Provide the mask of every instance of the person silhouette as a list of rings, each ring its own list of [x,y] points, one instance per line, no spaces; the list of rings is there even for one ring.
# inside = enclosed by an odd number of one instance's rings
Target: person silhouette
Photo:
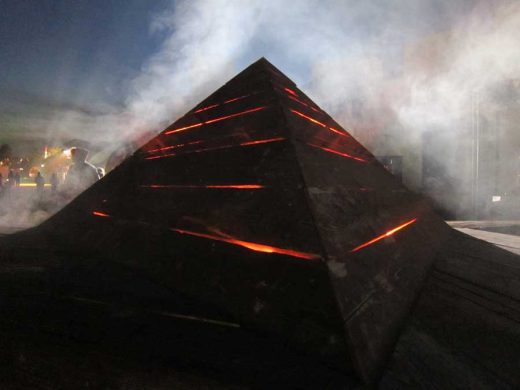
[[[73,162],[69,168],[63,186],[65,191],[71,195],[77,194],[87,188],[98,180],[99,180],[99,175],[95,166],[86,161],[88,154],[88,150],[81,148],[71,148],[71,157]]]
[[[53,173],[52,174],[50,180],[51,187],[51,191],[53,195],[56,194],[59,182],[57,174],[55,172]]]
[[[38,170],[36,177],[35,176],[36,190],[38,195],[41,196],[43,193],[45,182],[45,180],[39,171]]]

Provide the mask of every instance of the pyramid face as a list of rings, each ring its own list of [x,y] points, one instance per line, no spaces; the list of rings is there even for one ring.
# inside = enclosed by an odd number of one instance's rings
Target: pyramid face
[[[65,268],[75,270],[67,278],[67,286],[79,294],[110,296],[137,294],[140,301],[158,296],[171,311],[215,322],[247,327],[266,333],[295,348],[314,354],[327,363],[356,374],[367,383],[374,381],[392,350],[393,344],[446,230],[444,223],[436,218],[422,198],[408,191],[376,161],[370,153],[271,64],[262,58],[242,72],[137,151],[116,169],[35,231],[43,236],[41,246],[59,248]],[[154,293],[132,292],[132,288],[81,277],[109,267],[125,267],[141,274],[161,288]]]

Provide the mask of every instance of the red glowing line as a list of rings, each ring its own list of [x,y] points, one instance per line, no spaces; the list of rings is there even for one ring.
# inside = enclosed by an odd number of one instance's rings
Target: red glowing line
[[[184,131],[190,129],[202,126],[204,123],[205,122],[201,122],[195,124],[180,128],[179,128],[165,132],[164,134],[167,135],[175,133]]]
[[[259,111],[264,109],[268,106],[262,106],[237,113],[217,118],[210,120],[204,122],[204,124],[209,124],[232,118],[243,115]]]
[[[221,104],[214,104],[197,110],[195,111],[194,112],[194,113],[198,113],[214,108],[219,106]]]
[[[291,109],[290,110],[290,111],[297,115],[314,123],[322,127],[327,127],[326,125],[304,114],[298,111]]]
[[[261,189],[266,187],[262,185],[250,184],[246,184],[224,185],[166,185],[154,184],[152,185],[143,185],[140,187],[147,188],[151,188],[155,189],[168,188],[180,189],[184,188],[195,189],[240,189],[242,190]]]
[[[292,95],[298,97],[297,93],[294,91],[286,87],[283,89]]]
[[[227,100],[222,103],[219,104],[219,103],[204,107],[194,111],[194,113],[198,113],[218,107],[222,105],[231,103],[245,98],[251,96],[251,94],[246,94],[248,95],[245,95],[234,98]]]
[[[381,235],[363,244],[362,244],[351,250],[351,252],[355,252],[372,244],[392,235],[398,231],[417,221],[417,217],[403,224],[396,227]]]
[[[174,145],[166,147],[155,149],[149,150],[145,152],[150,153],[161,151],[169,150],[185,146],[189,145],[198,144],[199,144],[205,141],[200,140],[198,141],[196,141],[182,144]]]
[[[188,126],[168,131],[163,134],[165,135],[169,135],[175,133],[202,126],[203,125],[209,124],[225,120],[239,116],[259,111],[264,109],[268,107],[266,106],[260,106],[262,107],[258,107],[233,114],[213,119]]]
[[[276,142],[285,140],[286,139],[282,137],[278,137],[278,138],[267,139],[261,140],[251,141],[240,143],[239,146],[247,146],[261,144],[265,143]]]
[[[248,95],[244,95],[239,97],[234,98],[224,101],[223,105],[224,104],[226,104],[234,102],[245,98],[251,96],[251,94],[246,94]]]
[[[343,136],[348,136],[348,134],[346,134],[346,133],[336,129],[329,126],[328,125],[328,129],[331,130],[331,131]]]
[[[95,211],[91,213],[95,216],[103,217],[107,218],[111,216],[110,215],[97,211]]]
[[[356,160],[357,161],[363,162],[366,163],[367,161],[358,157],[355,157],[350,155],[346,153],[338,152],[340,151],[335,150],[309,143],[307,143],[307,145],[326,151],[340,156]]]
[[[281,141],[286,139],[282,137],[260,140],[244,142],[239,144],[227,145],[214,147],[195,150],[183,152],[182,154],[198,153],[202,152],[218,150],[237,147],[242,146],[248,146]],[[156,156],[146,157],[145,160],[150,160],[171,157],[177,156],[180,154],[172,153],[171,154],[167,154]]]
[[[288,249],[279,248],[271,246],[250,242],[240,240],[232,238],[228,238],[190,231],[172,228],[171,230],[181,234],[191,235],[196,237],[208,239],[223,242],[230,244],[244,247],[251,250],[266,253],[273,253],[285,255],[299,258],[309,260],[319,259],[320,255],[309,253],[296,251]]]
[[[291,109],[290,110],[291,112],[320,126],[326,128],[335,133],[342,136],[348,137],[348,134],[332,127],[326,125],[321,122],[317,121],[317,120],[306,115],[298,111]]]
[[[312,106],[290,95],[287,95],[288,98],[299,103],[300,104],[304,105],[304,106],[309,108],[316,112],[319,112],[319,110],[318,110]]]

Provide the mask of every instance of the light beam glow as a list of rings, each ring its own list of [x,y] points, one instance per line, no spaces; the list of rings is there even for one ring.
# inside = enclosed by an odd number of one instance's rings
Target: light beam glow
[[[171,228],[171,230],[181,234],[185,234],[201,238],[223,242],[234,245],[241,246],[254,251],[266,253],[275,253],[307,260],[315,260],[320,258],[320,256],[316,254],[297,251],[281,248],[279,248],[267,245],[244,241],[233,238],[229,238],[190,231],[181,229]]]
[[[142,185],[141,187],[145,188],[162,189],[169,189],[167,188],[176,189],[228,189],[251,190],[262,189],[266,186],[255,184],[241,184],[219,185],[169,185],[154,184],[150,185]]]
[[[361,158],[357,157],[355,157],[346,153],[340,152],[336,150],[324,147],[309,143],[307,143],[307,145],[320,149],[324,151],[338,155],[346,158],[353,159],[360,162],[366,163],[367,161]]]
[[[316,112],[319,112],[319,110],[312,106],[306,103],[291,95],[287,95],[288,98],[306,107],[311,109]]]
[[[411,220],[398,226],[379,236],[369,241],[358,246],[351,250],[351,252],[355,252],[366,247],[375,243],[383,239],[392,235],[398,231],[412,224],[417,221],[417,218],[415,218]]]
[[[95,212],[92,212],[92,215],[100,217],[108,218],[111,217],[111,216],[102,212],[97,211],[93,211]]]
[[[332,127],[328,126],[321,122],[298,111],[291,109],[290,110],[291,112],[311,122],[329,130],[337,134],[346,137],[350,136],[347,133],[343,132]]]
[[[296,97],[298,97],[297,93],[294,91],[286,87],[283,89],[290,94]]]
[[[170,130],[164,133],[164,135],[168,135],[180,132],[199,127],[204,125],[218,122],[236,117],[256,112],[260,111],[268,107],[266,106],[262,106],[246,110],[241,112],[220,117],[197,123],[187,126]]]
[[[202,112],[227,104],[241,100],[250,96],[254,94],[253,92],[253,94],[249,94],[240,96],[235,98],[232,98],[227,100],[222,103],[218,103],[207,106],[196,110],[194,113],[198,113]]]
[[[277,142],[285,140],[282,136],[277,138],[273,138],[269,139],[258,140],[243,142],[238,144],[234,144],[219,146],[200,149],[182,152],[181,154],[175,153],[160,155],[156,156],[146,157],[145,160],[153,160],[163,158],[176,157],[174,156],[189,154],[194,153],[198,153],[217,150],[232,148],[237,147],[242,147],[256,145],[266,143]]]

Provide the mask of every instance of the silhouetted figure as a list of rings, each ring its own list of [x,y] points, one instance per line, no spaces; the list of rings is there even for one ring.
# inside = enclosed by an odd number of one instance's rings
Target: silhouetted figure
[[[58,177],[56,173],[53,173],[51,176],[50,180],[51,188],[51,192],[54,196],[56,194],[59,182]]]
[[[43,177],[40,172],[38,172],[35,178],[36,188],[37,193],[40,197],[43,193],[45,183],[45,179]]]
[[[99,175],[95,166],[86,161],[88,153],[87,149],[77,148],[71,148],[71,155],[73,163],[69,168],[64,184],[64,190],[70,195],[74,195],[82,191],[87,188],[98,180],[99,180]]]
[[[20,185],[21,177],[19,172],[16,172],[14,175],[14,183],[16,187],[20,187]]]
[[[10,170],[8,176],[8,183],[9,187],[10,187],[14,186],[15,182],[15,175],[13,170]]]

